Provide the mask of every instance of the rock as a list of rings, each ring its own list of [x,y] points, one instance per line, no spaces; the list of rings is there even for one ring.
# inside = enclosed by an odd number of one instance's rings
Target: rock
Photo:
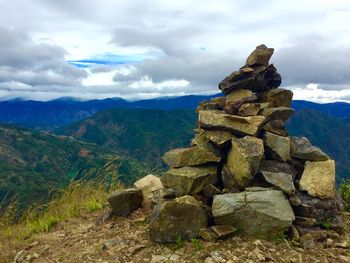
[[[297,174],[297,172],[293,166],[287,163],[279,162],[275,160],[264,160],[260,163],[260,167],[259,170],[262,171],[266,171],[276,173],[285,173],[291,175],[291,176],[293,179],[294,180]]]
[[[260,107],[262,107],[260,103],[244,103],[239,107],[237,115],[245,117],[250,116],[254,116],[258,115],[259,111],[263,108]]]
[[[217,235],[210,226],[209,228],[204,228],[200,229],[200,230],[199,234],[202,239],[208,242],[216,242],[217,240]]]
[[[296,225],[295,226],[298,230],[301,236],[308,235],[308,234],[311,235],[314,240],[318,242],[324,241],[328,238],[337,239],[339,239],[339,235],[335,232],[331,230],[323,230],[314,226],[312,227],[307,227]]]
[[[293,225],[292,225],[289,232],[289,235],[292,240],[294,240],[298,241],[300,238],[299,232],[298,232],[297,228]]]
[[[203,203],[192,196],[188,195],[186,195],[179,197],[175,198],[175,201],[181,203],[188,204],[200,207],[204,206],[203,205]]]
[[[212,208],[214,218],[217,225],[231,225],[237,228],[243,234],[263,236],[273,235],[284,231],[290,227],[294,219],[294,213],[288,201],[282,192],[277,190],[262,188],[247,188],[246,192],[219,195],[214,197]]]
[[[243,89],[238,89],[233,91],[228,94],[227,93],[226,100],[226,105],[230,103],[232,103],[240,101],[243,99],[248,98],[252,96],[253,96],[253,92],[251,90]]]
[[[310,227],[316,225],[317,222],[315,218],[311,218],[305,217],[296,216],[295,219],[295,224],[302,226]]]
[[[274,108],[275,107],[290,107],[293,96],[293,92],[289,90],[279,88],[277,89],[272,89],[259,94],[259,101],[261,102],[265,102],[269,103],[270,107]]]
[[[229,190],[231,192],[238,192],[241,188],[238,183],[236,179],[232,174],[230,171],[230,170],[226,164],[225,164],[222,169],[221,173],[221,177],[223,185],[224,188]]]
[[[312,249],[315,247],[315,242],[313,238],[310,234],[306,234],[306,235],[301,236],[300,241],[300,243],[305,250]]]
[[[291,159],[290,150],[291,152],[291,141],[289,137],[285,137],[277,135],[273,133],[268,132],[264,132],[264,143],[266,147],[267,152],[267,156],[278,161],[282,161],[285,162]]]
[[[262,45],[257,46],[255,50],[249,55],[246,61],[246,66],[260,65],[267,66],[269,65],[269,61],[272,55],[273,55],[274,49],[272,48],[267,48],[266,45],[262,44]]]
[[[290,174],[281,172],[276,173],[274,172],[264,171],[260,171],[261,174],[265,181],[281,190],[289,195],[293,195],[295,193],[295,189],[292,176]]]
[[[226,96],[221,96],[223,97],[216,97],[211,99],[211,102],[213,102],[217,104],[218,106],[219,104],[220,109],[223,109],[225,107],[226,103]]]
[[[200,166],[198,167],[191,167],[173,168],[169,170],[164,174],[162,178],[162,182],[165,187],[174,189],[177,196],[180,196],[188,194],[197,194],[201,192],[205,186],[211,184],[215,184],[217,180],[217,166]]]
[[[175,198],[176,197],[176,193],[174,189],[168,189],[165,188],[157,190],[152,193],[152,207],[156,206],[155,205],[163,203],[163,202],[171,200]]]
[[[162,158],[165,163],[170,167],[177,168],[177,167],[192,166],[200,165],[210,163],[216,163],[221,161],[221,157],[219,152],[213,147],[205,147],[202,145],[192,147],[188,148],[179,148],[171,150],[165,153]]]
[[[323,161],[314,162],[306,161],[305,168],[299,183],[299,189],[303,191],[307,191],[309,195],[314,197],[316,196],[322,199],[333,198],[335,197],[335,162],[332,160]]]
[[[139,189],[124,189],[122,190],[118,190],[114,192],[109,195],[108,200],[110,206],[112,210],[113,215],[120,216],[126,216],[128,215],[135,210],[141,207],[141,204],[143,200],[142,191]]]
[[[274,108],[267,108],[262,110],[262,111],[258,114],[264,116],[266,119],[266,121],[277,120],[281,120],[284,122],[287,120],[294,114],[295,110],[291,108],[287,107],[278,107]]]
[[[289,196],[289,201],[290,203],[293,207],[300,206],[302,203],[298,196],[291,196],[290,198]]]
[[[230,225],[216,225],[218,226],[213,226],[211,227],[216,234],[217,235],[217,239],[221,239],[229,236],[235,233],[237,230],[236,228]]]
[[[196,134],[195,137],[192,141],[192,146],[200,145],[205,143],[210,142],[220,149],[222,149],[226,147],[230,144],[230,142],[233,137],[232,133],[228,131],[210,130],[197,129],[195,130]]]
[[[271,120],[273,121],[268,121],[262,128],[263,130],[282,136],[288,136],[288,133],[285,127],[284,126],[284,122],[281,120]]]
[[[204,186],[202,192],[203,192],[203,196],[208,198],[212,198],[214,195],[218,195],[224,193],[221,190],[212,184],[207,184],[209,185]]]
[[[239,139],[232,139],[232,147],[228,154],[227,159],[227,167],[237,182],[241,187],[248,185],[253,178],[257,172],[262,158],[264,154],[263,142],[261,139],[249,136],[244,137]]]
[[[219,83],[219,89],[226,95],[234,90],[250,88],[248,89],[254,92],[259,92],[271,89],[277,88],[281,83],[281,76],[277,72],[276,68],[272,65],[266,66],[243,67],[238,71],[233,72]]]
[[[325,161],[329,159],[329,158],[320,148],[313,146],[309,140],[305,137],[292,137],[291,146],[291,153],[292,157],[304,160],[315,161]]]
[[[305,193],[297,192],[296,196],[297,196],[301,204],[298,206],[294,207],[295,214],[304,217],[315,218],[319,224],[320,223],[327,221],[342,210],[344,209],[344,205],[340,197],[336,196],[335,198],[329,199],[322,199],[315,197],[311,197]]]
[[[162,189],[163,187],[162,183],[159,177],[158,177],[154,175],[150,174],[135,182],[134,185],[136,188],[141,190],[143,195],[143,199],[142,206],[147,209],[151,208],[152,198],[153,194],[152,194],[154,191]]]
[[[219,110],[223,108],[221,106],[216,103],[212,101],[208,102],[204,100],[205,101],[200,102],[195,111],[198,113],[199,111],[204,110]]]
[[[254,102],[257,100],[257,96],[255,95],[251,95],[253,96],[245,97],[237,101],[227,101],[224,110],[227,114],[236,115],[237,115],[238,111],[242,104],[247,103]]]
[[[199,236],[200,229],[207,227],[207,216],[205,211],[202,207],[192,204],[175,201],[169,201],[154,207],[149,226],[150,239],[155,242],[164,243],[175,242],[179,237],[183,240],[188,240]]]
[[[199,111],[199,117],[198,122],[200,127],[205,129],[214,130],[223,130],[230,131],[235,134],[242,135],[251,135],[256,136],[258,132],[260,127],[265,119],[263,116],[244,117],[226,114],[221,111]]]

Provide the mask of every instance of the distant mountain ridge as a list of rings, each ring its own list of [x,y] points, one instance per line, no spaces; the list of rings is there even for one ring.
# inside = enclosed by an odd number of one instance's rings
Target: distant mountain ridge
[[[20,100],[0,101],[0,123],[14,124],[32,128],[37,128],[46,130],[50,130],[68,125],[76,121],[79,121],[96,113],[105,110],[113,108],[130,108],[161,109],[167,110],[178,109],[195,109],[199,102],[203,100],[208,100],[214,97],[221,96],[221,93],[209,96],[192,95],[173,98],[160,98],[147,100],[133,101],[127,101],[120,98],[115,98],[99,100],[81,101],[70,98],[63,98],[45,102],[37,101],[26,101]],[[350,118],[350,104],[339,102],[325,104],[321,104],[305,101],[299,101],[297,100],[292,102],[292,107],[297,110],[308,109],[314,109],[325,114],[341,118]]]

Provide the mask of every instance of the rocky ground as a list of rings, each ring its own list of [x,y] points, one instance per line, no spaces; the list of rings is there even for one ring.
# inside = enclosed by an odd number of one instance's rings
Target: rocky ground
[[[175,244],[164,245],[151,242],[148,237],[148,224],[149,216],[139,209],[126,218],[117,217],[107,220],[102,220],[107,211],[100,210],[79,219],[72,219],[57,225],[48,233],[37,234],[20,249],[16,251],[15,262],[33,262],[37,263],[46,262],[147,262],[239,262],[350,262],[350,249],[348,245],[350,225],[350,214],[343,214],[346,224],[346,232],[339,240],[329,239],[321,243],[316,243],[312,249],[303,249],[301,245],[296,242],[278,238],[274,240],[267,240],[242,237],[238,235],[214,243],[201,240],[179,241]]]

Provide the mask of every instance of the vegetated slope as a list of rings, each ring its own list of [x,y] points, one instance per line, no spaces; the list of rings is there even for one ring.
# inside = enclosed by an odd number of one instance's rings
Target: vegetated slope
[[[329,155],[336,160],[337,175],[338,183],[341,178],[350,178],[350,119],[340,119],[327,115],[321,113],[315,110],[301,110],[296,112],[295,116],[288,122],[287,126],[288,130],[291,135],[308,137],[313,144],[321,148]]]
[[[128,155],[151,164],[153,166],[162,166],[161,157],[166,151],[173,148],[189,146],[191,138],[195,135],[193,131],[197,117],[195,112],[187,110],[176,110],[172,111],[141,109],[114,109],[101,112],[67,127],[57,130],[56,133],[73,137],[82,140],[95,143],[106,148]]]
[[[296,111],[307,110],[313,109],[324,114],[344,119],[350,119],[350,103],[340,102],[329,103],[321,104],[308,101],[299,100],[295,100],[293,101],[292,102],[292,106]]]
[[[15,196],[18,196],[20,204],[24,206],[38,202],[46,201],[49,193],[57,189],[65,187],[70,180],[79,178],[106,177],[118,174],[122,180],[129,182],[134,180],[140,176],[144,176],[147,171],[148,166],[141,163],[131,158],[122,156],[92,144],[67,138],[59,137],[31,130],[5,125],[0,126],[0,200],[8,200]]]

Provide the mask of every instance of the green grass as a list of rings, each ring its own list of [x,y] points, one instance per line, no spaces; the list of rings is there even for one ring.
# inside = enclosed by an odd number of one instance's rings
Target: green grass
[[[343,179],[339,187],[339,192],[344,201],[345,201],[347,211],[348,210],[350,210],[350,179]]]

